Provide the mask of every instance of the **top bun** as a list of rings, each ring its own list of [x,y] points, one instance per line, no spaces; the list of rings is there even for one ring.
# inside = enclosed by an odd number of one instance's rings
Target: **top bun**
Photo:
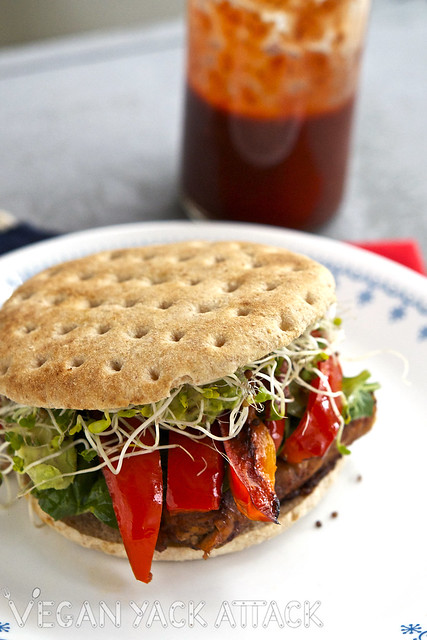
[[[107,410],[154,402],[170,395],[171,390],[185,383],[205,384],[226,376],[278,348],[287,345],[324,314],[335,299],[333,277],[327,269],[313,260],[281,248],[242,242],[189,241],[173,244],[107,251],[52,267],[31,278],[16,290],[0,311],[0,393],[20,404],[40,407]]]

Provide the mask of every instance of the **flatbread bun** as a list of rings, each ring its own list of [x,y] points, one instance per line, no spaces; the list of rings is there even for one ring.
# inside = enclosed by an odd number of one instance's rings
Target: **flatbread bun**
[[[346,460],[340,458],[330,472],[320,480],[311,493],[306,496],[299,496],[282,504],[279,519],[280,524],[259,522],[253,522],[251,528],[242,533],[228,543],[211,551],[210,557],[222,555],[239,551],[274,537],[284,532],[299,519],[311,511],[317,504],[335,481]],[[80,521],[76,518],[72,527],[61,520],[56,520],[41,510],[36,499],[30,495],[29,500],[34,511],[43,522],[68,539],[83,547],[98,550],[111,555],[126,558],[125,548],[122,543],[98,537],[92,527],[88,528],[83,525],[80,529],[76,524]],[[154,561],[180,561],[200,559],[203,557],[203,551],[184,547],[169,546],[166,550],[154,553]]]
[[[290,342],[324,314],[334,300],[334,281],[330,272],[315,261],[282,248],[239,242],[191,242],[107,251],[51,267],[31,278],[16,290],[0,311],[0,393],[16,402],[30,406],[78,409],[114,409],[157,401],[170,395],[171,390],[184,383],[201,384],[212,382]]]

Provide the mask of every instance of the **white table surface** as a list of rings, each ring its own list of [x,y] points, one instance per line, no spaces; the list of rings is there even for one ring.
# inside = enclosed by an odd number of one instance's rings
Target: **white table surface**
[[[143,30],[88,35],[0,51],[0,208],[8,210],[19,218],[49,229],[68,231],[121,222],[185,218],[177,202],[177,185],[184,76],[184,28],[182,22],[170,22]],[[377,0],[372,13],[364,62],[347,193],[339,215],[319,232],[334,238],[356,240],[395,237],[416,237],[427,256],[427,14],[426,0]]]

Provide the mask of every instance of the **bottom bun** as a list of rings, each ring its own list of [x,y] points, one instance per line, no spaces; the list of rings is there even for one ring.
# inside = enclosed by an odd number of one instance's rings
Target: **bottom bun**
[[[321,479],[309,495],[297,497],[282,504],[279,519],[280,526],[274,523],[254,522],[250,529],[245,531],[226,544],[211,551],[208,557],[212,557],[237,552],[281,534],[299,519],[313,509],[334,482],[344,464],[344,459],[339,459],[331,471]],[[87,532],[60,520],[55,520],[40,508],[36,499],[30,495],[31,507],[42,521],[70,540],[84,547],[98,550],[111,555],[126,558],[126,553],[123,543],[105,540],[98,537],[92,532]],[[170,546],[162,552],[155,551],[153,561],[181,561],[199,559],[203,558],[203,551],[186,547]]]

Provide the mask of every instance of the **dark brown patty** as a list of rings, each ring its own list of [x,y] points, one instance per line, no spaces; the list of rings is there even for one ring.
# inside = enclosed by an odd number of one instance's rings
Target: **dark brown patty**
[[[206,513],[196,512],[171,515],[164,508],[156,549],[160,552],[169,546],[188,547],[196,549],[202,549],[207,552],[230,541],[238,535],[252,527],[253,523],[238,510],[229,490],[223,496],[220,509]],[[341,456],[334,443],[324,457],[311,459],[292,465],[280,459],[277,460],[277,465],[275,489],[278,497],[282,504],[300,495],[308,495],[335,464]],[[121,537],[119,531],[102,523],[91,513],[64,518],[64,523],[85,533],[110,542],[121,542]],[[374,416],[354,420],[344,428],[342,442],[347,446],[370,430],[374,421]]]
[[[164,509],[161,526],[156,549],[160,551],[170,545],[197,548],[208,552],[212,549],[227,543],[253,525],[252,521],[245,517],[238,509],[229,490],[223,496],[219,510],[206,513],[195,512],[171,515]],[[300,495],[308,495],[335,464],[341,456],[334,442],[323,458],[314,458],[292,465],[280,459],[277,460],[276,481],[275,486],[276,492],[281,504]],[[343,433],[342,442],[347,446],[366,433],[372,426],[374,417],[356,420],[346,426]]]

